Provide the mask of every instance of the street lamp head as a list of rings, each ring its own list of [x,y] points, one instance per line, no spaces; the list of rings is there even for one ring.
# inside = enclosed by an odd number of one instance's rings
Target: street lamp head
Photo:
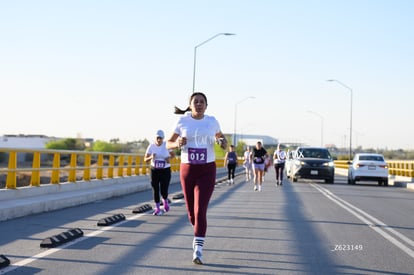
[[[233,33],[218,33],[213,36],[199,44],[194,47],[194,58],[193,75],[193,86],[192,91],[194,94],[195,88],[195,78],[196,66],[196,62],[197,48],[203,45],[219,36],[223,35],[227,36],[236,35]]]

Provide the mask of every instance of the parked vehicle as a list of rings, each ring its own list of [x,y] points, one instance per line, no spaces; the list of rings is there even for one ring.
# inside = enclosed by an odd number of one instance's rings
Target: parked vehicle
[[[320,179],[325,180],[326,183],[334,183],[334,179],[335,169],[333,160],[329,152],[326,148],[320,147],[298,147],[294,154],[294,160],[291,166],[290,177],[293,182],[297,182],[298,178],[315,179]]]
[[[348,184],[354,184],[358,181],[377,181],[378,185],[382,185],[388,186],[388,166],[384,159],[384,156],[380,154],[364,153],[359,153],[354,156],[352,163],[351,161],[348,171]]]

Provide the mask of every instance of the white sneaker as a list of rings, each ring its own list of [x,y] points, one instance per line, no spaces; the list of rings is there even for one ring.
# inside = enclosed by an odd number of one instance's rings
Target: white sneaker
[[[153,213],[154,216],[159,216],[163,214],[161,210],[159,209],[155,209]]]
[[[232,179],[230,179],[230,184],[234,184],[234,180]]]
[[[259,185],[258,190],[260,193],[261,191],[261,185]]]
[[[194,264],[198,264],[201,265],[203,264],[202,257],[202,253],[200,251],[196,250],[195,252],[194,250],[193,256],[193,260],[192,260]]]
[[[257,189],[257,185],[254,185],[254,191],[255,191],[259,190]]]

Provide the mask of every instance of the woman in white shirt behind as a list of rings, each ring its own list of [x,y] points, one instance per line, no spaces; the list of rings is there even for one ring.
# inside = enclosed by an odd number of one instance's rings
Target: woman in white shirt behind
[[[153,196],[155,204],[155,209],[152,215],[161,215],[162,213],[160,206],[160,192],[163,199],[164,212],[168,212],[170,208],[168,201],[168,193],[171,176],[170,162],[170,158],[173,157],[173,152],[168,150],[164,141],[164,133],[162,130],[158,130],[156,134],[155,141],[148,146],[145,155],[144,159],[145,163],[150,161],[151,169],[150,177],[151,179],[151,184],[153,191]]]
[[[285,165],[286,155],[285,151],[281,150],[280,145],[279,143],[276,150],[275,150],[273,158],[274,162],[274,166],[276,174],[276,186],[283,185],[283,177],[284,169]]]

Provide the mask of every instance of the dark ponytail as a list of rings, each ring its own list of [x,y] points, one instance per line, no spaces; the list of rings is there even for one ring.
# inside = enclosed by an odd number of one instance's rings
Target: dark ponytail
[[[182,114],[180,115],[187,113],[185,112],[191,111],[191,109],[189,105],[184,111],[176,106],[174,108],[174,114]],[[189,104],[190,106],[192,100],[195,96],[200,95],[204,98],[207,105],[207,98],[205,94],[200,92],[196,92],[192,94],[189,100]]]
[[[181,114],[181,115],[186,113],[187,111],[191,111],[191,109],[189,105],[185,110],[183,110],[181,109],[176,106],[174,108],[174,114]]]

